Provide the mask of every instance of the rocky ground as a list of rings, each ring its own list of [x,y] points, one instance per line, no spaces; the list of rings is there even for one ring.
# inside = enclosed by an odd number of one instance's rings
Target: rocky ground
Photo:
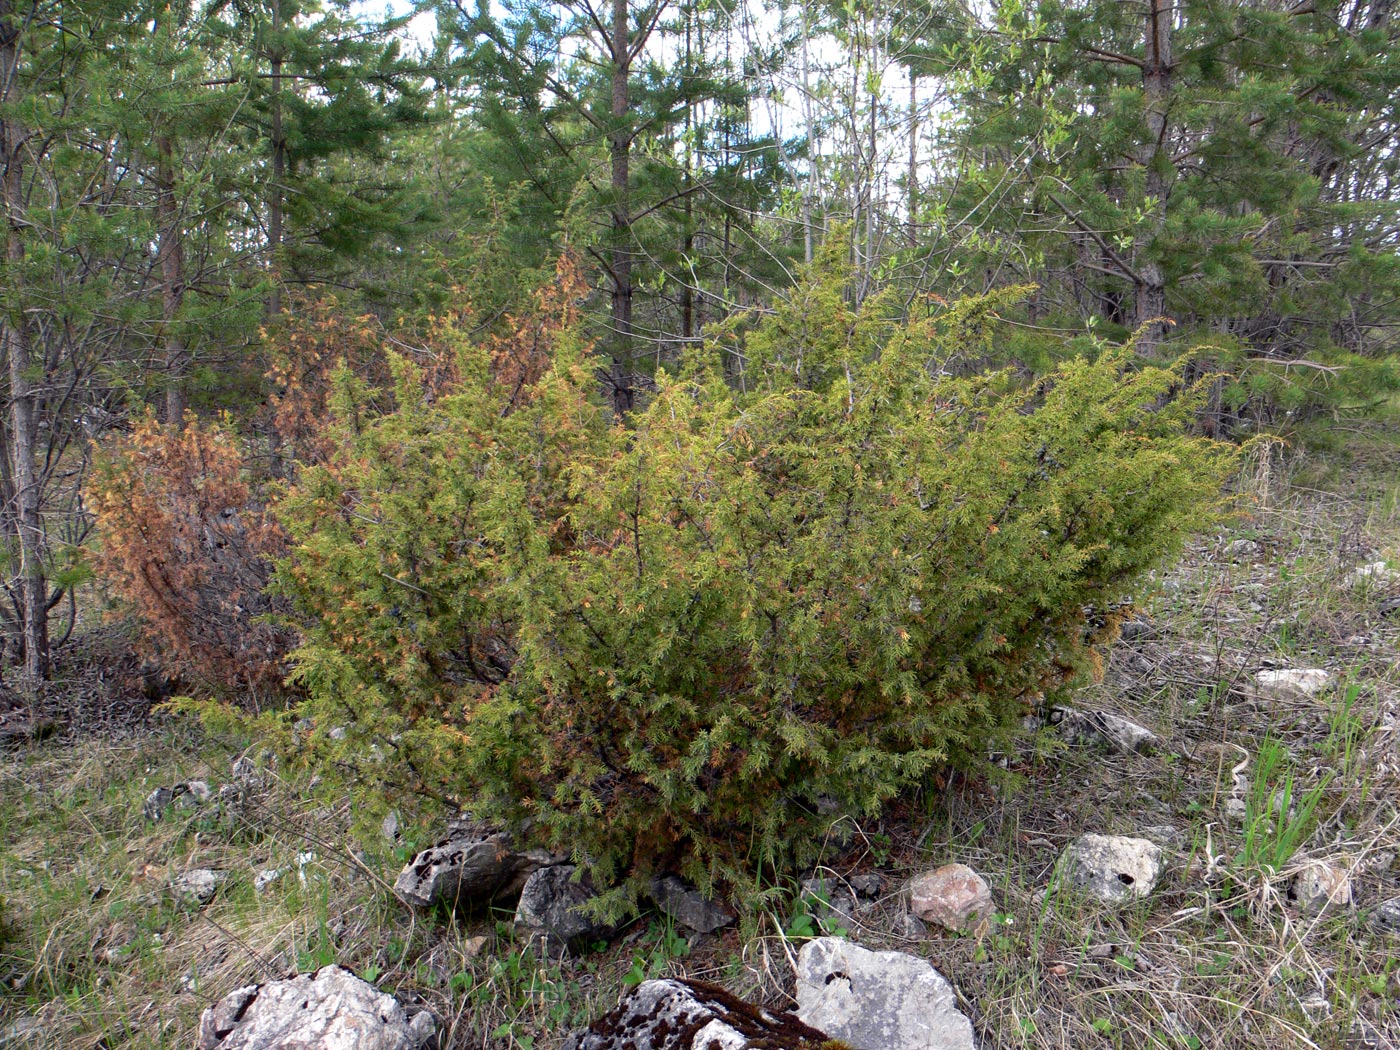
[[[771,1023],[800,1044],[804,1023],[839,1036],[840,993],[867,948],[891,977],[869,1016],[887,1009],[897,1032],[930,962],[946,1007],[967,1017],[967,1038],[991,1047],[1400,1047],[1400,574],[1400,488],[1391,445],[1357,445],[1344,473],[1302,454],[1260,449],[1242,488],[1242,515],[1225,530],[1202,538],[1137,601],[1102,681],[1028,729],[991,776],[951,778],[894,807],[882,823],[844,828],[819,869],[760,892],[750,918],[730,925],[672,903],[617,930],[587,930],[561,957],[537,935],[553,921],[549,896],[519,914],[513,898],[544,857],[526,858],[468,915],[404,903],[400,871],[444,833],[441,815],[404,810],[370,837],[352,840],[349,804],[287,774],[253,741],[219,738],[170,716],[150,718],[128,690],[125,710],[91,714],[90,679],[73,711],[50,699],[43,741],[17,731],[0,763],[0,911],[0,1046],[218,1047],[254,1009],[306,989],[237,990],[338,964],[315,979],[344,990],[357,976],[397,999],[365,998],[364,1017],[396,1017],[392,1046],[418,1046],[431,1018],[443,1047],[553,1048],[615,1007],[621,994],[654,977],[702,981],[644,986],[650,1002],[680,1003],[696,1032],[726,1016],[739,1026]],[[804,1000],[797,973],[806,965],[823,994]],[[799,1022],[778,1012],[803,1002]],[[607,1047],[580,1035],[570,1047]]]

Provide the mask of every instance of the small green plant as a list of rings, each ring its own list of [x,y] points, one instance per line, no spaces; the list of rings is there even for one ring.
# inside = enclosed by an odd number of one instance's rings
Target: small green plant
[[[665,972],[670,963],[689,954],[690,946],[685,937],[677,933],[672,923],[668,922],[663,926],[652,925],[649,931],[655,941],[649,953],[637,953],[633,955],[631,967],[623,977],[623,983],[629,987],[634,987],[646,980]]]
[[[786,925],[784,932],[787,937],[794,940],[809,939],[817,936],[820,932],[816,918],[810,911],[805,897],[800,897],[794,902],[793,911]]]
[[[1244,869],[1256,869],[1272,875],[1282,869],[1306,839],[1314,824],[1317,810],[1332,776],[1329,772],[1317,785],[1299,793],[1287,749],[1270,735],[1260,745],[1247,797],[1240,863]]]
[[[1362,685],[1353,678],[1348,680],[1329,712],[1328,725],[1329,730],[1327,739],[1323,745],[1323,754],[1331,759],[1333,767],[1344,781],[1349,781],[1354,770],[1358,746],[1366,731],[1355,706],[1362,693]]]

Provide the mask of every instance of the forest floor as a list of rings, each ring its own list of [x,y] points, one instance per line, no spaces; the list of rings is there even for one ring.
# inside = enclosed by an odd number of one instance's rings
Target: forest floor
[[[1082,690],[1075,706],[1116,712],[1155,731],[1162,743],[1152,754],[1120,754],[1067,740],[1054,725],[1028,732],[1001,777],[958,778],[893,807],[884,821],[859,827],[820,872],[833,881],[872,871],[883,876],[884,895],[841,924],[856,941],[926,956],[955,986],[983,1047],[1400,1048],[1400,935],[1380,928],[1375,906],[1400,894],[1400,619],[1386,600],[1400,593],[1400,577],[1348,584],[1355,567],[1385,560],[1400,570],[1400,474],[1393,434],[1358,433],[1343,460],[1261,447],[1242,485],[1241,516],[1228,528],[1201,538],[1137,600],[1143,625],[1114,647],[1103,683]],[[740,928],[689,940],[656,916],[642,916],[605,949],[558,963],[536,959],[510,937],[509,912],[461,919],[410,914],[390,891],[401,863],[438,834],[429,815],[403,812],[398,837],[352,841],[349,802],[280,769],[255,741],[220,738],[173,716],[104,718],[89,700],[75,701],[67,729],[0,756],[0,1047],[191,1047],[200,1011],[235,987],[336,961],[384,988],[432,1007],[447,1024],[444,1047],[547,1048],[613,1005],[628,983],[665,973],[698,977],[776,1005],[789,1001],[796,945],[820,925],[802,899],[756,914]],[[1146,834],[1165,842],[1165,872],[1149,898],[1119,909],[1077,898],[1053,883],[1054,861],[1080,833]],[[999,910],[984,935],[913,934],[905,921],[909,877],[948,862],[968,863],[991,882]],[[1315,860],[1348,872],[1356,902],[1311,915],[1288,897],[1293,874]],[[1264,668],[1326,668],[1332,684],[1313,698],[1265,703],[1253,690],[1254,674]],[[215,797],[150,821],[141,808],[152,789],[205,780]],[[171,881],[193,867],[226,873],[212,901],[202,906],[172,896]],[[237,757],[252,759],[257,777],[218,796]],[[1230,797],[1244,799],[1243,820],[1226,812]],[[282,874],[258,889],[256,876],[276,868]]]

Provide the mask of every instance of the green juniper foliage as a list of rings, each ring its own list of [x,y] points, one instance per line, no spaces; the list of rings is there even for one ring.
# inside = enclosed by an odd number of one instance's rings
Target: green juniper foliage
[[[564,340],[554,366],[523,401],[494,386],[483,358],[464,351],[459,390],[425,405],[403,365],[396,410],[364,420],[350,386],[340,401],[341,452],[328,468],[312,470],[281,507],[295,544],[280,579],[307,619],[298,669],[319,727],[348,726],[345,742],[314,741],[371,796],[395,779],[505,819],[531,818],[532,835],[585,861],[618,904],[652,869],[674,867],[706,889],[811,861],[832,819],[875,814],[888,799],[950,766],[974,767],[1040,696],[1096,669],[1095,649],[1116,626],[1086,626],[1085,605],[1109,606],[1214,512],[1234,451],[1186,433],[1201,396],[1177,368],[1137,368],[1127,348],[1072,362],[1028,389],[1001,375],[949,378],[938,363],[986,328],[987,302],[962,303],[935,320],[896,324],[878,296],[851,310],[841,267],[828,255],[777,313],[732,325],[720,335],[749,361],[741,391],[723,380],[709,354],[660,379],[650,403],[623,428],[596,401],[587,357]]]

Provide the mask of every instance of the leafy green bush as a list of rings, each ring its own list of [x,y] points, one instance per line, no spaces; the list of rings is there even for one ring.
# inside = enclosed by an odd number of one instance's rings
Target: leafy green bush
[[[505,818],[529,817],[536,837],[573,852],[606,884],[674,867],[706,887],[809,861],[835,816],[868,813],[947,766],[974,766],[1041,696],[1096,668],[1095,648],[1116,626],[1086,624],[1085,605],[1106,608],[1210,515],[1235,454],[1225,446],[1184,434],[1201,397],[1174,369],[1138,369],[1125,349],[1073,362],[1026,390],[1002,375],[953,380],[936,367],[986,302],[957,307],[940,320],[897,326],[878,300],[855,312],[842,300],[842,274],[817,272],[786,309],[722,334],[750,363],[740,392],[697,358],[676,377],[661,375],[652,401],[623,429],[595,402],[588,358],[562,340],[554,368],[512,403],[467,351],[459,391],[423,405],[403,364],[397,411],[371,421],[356,420],[352,389],[341,397],[340,451],[325,469],[311,471],[280,510],[295,543],[281,583],[307,617],[307,642],[296,656],[319,726],[347,725],[345,742],[315,741],[340,762],[375,774],[371,792],[393,777]]]

